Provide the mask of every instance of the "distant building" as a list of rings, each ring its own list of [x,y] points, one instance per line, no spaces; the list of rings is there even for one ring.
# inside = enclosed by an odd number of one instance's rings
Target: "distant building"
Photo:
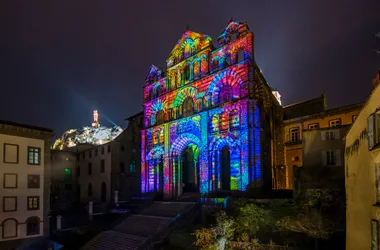
[[[108,143],[90,148],[77,153],[77,166],[75,171],[77,183],[77,193],[81,202],[93,201],[110,204],[114,201],[115,191],[118,191],[118,200],[128,200],[134,195],[140,194],[140,132],[142,125],[142,112],[127,119],[129,122],[128,127],[117,137],[112,141]]]
[[[348,132],[346,137],[345,164],[345,176],[347,205],[346,220],[346,250],[369,249],[380,249],[379,229],[380,213],[380,115],[380,69],[373,80],[373,90],[371,94],[350,130]]]
[[[331,155],[329,150],[330,144],[340,143],[345,131],[344,126],[352,124],[355,120],[363,105],[362,103],[331,109],[327,109],[326,100],[326,96],[322,95],[321,97],[304,102],[286,106],[285,105],[283,110],[284,116],[284,124],[283,129],[285,148],[285,166],[280,166],[274,173],[274,189],[294,189],[294,170],[302,166],[319,164],[324,165],[327,158],[327,151],[332,162],[344,164],[340,160],[339,151],[335,151]],[[317,141],[323,139],[326,132],[333,134],[334,138],[339,134],[339,139],[333,139],[335,142],[330,141],[326,142]],[[309,136],[308,141],[309,144],[317,143],[318,148],[309,148],[305,143],[304,136]],[[315,159],[311,158],[317,154],[320,155]],[[308,158],[306,163],[304,157]],[[317,136],[314,138],[311,136]]]
[[[48,235],[49,231],[50,191],[49,185],[50,179],[50,139],[53,135],[53,131],[49,129],[37,127],[5,121],[0,121],[0,194],[1,192],[0,207],[1,211],[0,216],[0,249],[16,248],[28,241],[26,239],[34,238]]]

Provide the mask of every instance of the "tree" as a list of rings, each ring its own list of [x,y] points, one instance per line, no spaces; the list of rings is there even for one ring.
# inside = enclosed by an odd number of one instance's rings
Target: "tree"
[[[327,239],[331,236],[332,226],[331,222],[322,218],[319,212],[314,211],[294,217],[286,217],[278,221],[277,224],[279,228],[291,231],[305,234],[310,237],[314,239],[315,245],[315,249],[318,250],[318,239]]]

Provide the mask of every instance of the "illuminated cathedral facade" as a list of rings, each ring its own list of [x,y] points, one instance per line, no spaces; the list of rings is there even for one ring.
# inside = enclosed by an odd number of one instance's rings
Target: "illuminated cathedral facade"
[[[141,192],[162,192],[166,198],[175,198],[186,192],[198,192],[205,194],[220,190],[246,190],[249,183],[258,187],[271,189],[273,180],[272,169],[283,164],[283,155],[274,154],[281,145],[282,108],[273,93],[273,89],[269,87],[254,60],[254,51],[253,47],[254,35],[245,23],[230,21],[224,31],[218,38],[218,48],[215,48],[209,36],[187,30],[182,35],[167,59],[167,67],[165,71],[152,65],[146,78],[146,84],[144,88],[144,127],[142,131],[141,160]]]

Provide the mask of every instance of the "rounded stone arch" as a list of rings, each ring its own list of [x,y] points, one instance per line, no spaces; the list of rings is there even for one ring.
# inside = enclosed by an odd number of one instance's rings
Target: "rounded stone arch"
[[[192,144],[198,147],[199,149],[201,146],[201,142],[199,138],[196,135],[188,133],[184,133],[177,137],[170,147],[170,155],[173,156],[179,156],[183,151],[188,146]]]
[[[17,219],[13,218],[6,218],[8,219],[3,220],[1,224],[2,230],[2,238],[10,238],[17,237],[18,235],[18,223]],[[8,231],[11,229],[12,229],[12,231]]]
[[[153,125],[156,123],[157,119],[157,115],[159,111],[161,111],[165,112],[166,110],[166,100],[162,101],[163,100],[157,100],[151,105],[147,106],[146,114],[149,120],[149,124],[152,125]]]
[[[176,107],[180,107],[183,103],[186,98],[191,97],[193,100],[195,104],[196,102],[196,96],[198,92],[198,90],[194,87],[187,87],[183,89],[177,94],[177,95],[172,105],[174,106],[172,108]]]
[[[181,45],[181,49],[183,56],[183,58],[189,57],[194,51],[194,45],[195,43],[193,39],[189,38],[187,38]],[[186,53],[186,50],[189,46],[189,50],[187,55]]]
[[[27,218],[25,222],[26,226],[26,234],[29,235],[33,235],[40,234],[40,224],[41,220],[40,218],[36,216],[32,216],[32,217]]]
[[[210,142],[209,147],[212,150],[221,150],[224,146],[228,146],[231,148],[235,148],[239,149],[240,146],[237,140],[230,134],[228,134],[228,135],[222,138],[220,137],[215,138]]]
[[[155,147],[147,154],[146,159],[148,161],[154,159],[158,159],[162,156],[164,155],[164,149],[163,151],[162,147],[158,146],[159,147]]]
[[[244,83],[242,79],[235,71],[231,70],[227,70],[227,71],[220,72],[220,73],[216,75],[210,84],[208,90],[208,94],[211,95],[211,101],[212,105],[214,105],[218,104],[219,94],[221,90],[224,86],[227,86],[232,88],[232,98],[239,98],[240,94],[241,87]]]

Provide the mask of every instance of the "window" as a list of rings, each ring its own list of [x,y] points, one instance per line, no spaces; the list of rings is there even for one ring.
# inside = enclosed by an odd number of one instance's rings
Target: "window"
[[[3,159],[4,163],[8,163],[17,164],[18,162],[19,146],[15,144],[10,144],[4,143],[4,152]]]
[[[100,172],[103,173],[105,172],[105,160],[103,159],[102,158],[101,163]]]
[[[121,151],[123,152],[125,150],[124,145],[121,145],[120,148]]]
[[[92,185],[90,182],[88,185],[88,197],[92,197]]]
[[[3,212],[10,212],[17,211],[17,197],[15,196],[4,196],[3,199]]]
[[[76,169],[77,173],[77,177],[81,176],[80,175],[80,167],[77,167]]]
[[[72,169],[70,168],[65,168],[65,180],[68,181],[72,180]]]
[[[124,162],[120,162],[120,173],[125,173],[125,166]]]
[[[27,227],[27,235],[36,235],[40,234],[40,219],[37,217],[31,217],[26,220]]]
[[[291,142],[295,142],[299,141],[299,128],[293,128],[291,129],[290,130],[290,138]]]
[[[337,150],[325,151],[322,152],[322,165],[325,166],[342,166],[342,162],[340,149]]]
[[[184,81],[189,81],[190,79],[190,68],[187,64],[184,68]]]
[[[219,98],[218,102],[220,103],[224,103],[230,101],[232,98],[232,88],[229,84],[225,84],[220,90],[219,94]]]
[[[28,175],[28,188],[40,188],[40,175]]]
[[[3,183],[3,187],[6,188],[17,188],[18,180],[18,176],[17,174],[9,173],[5,173],[4,176]]]
[[[105,151],[104,149],[104,145],[101,149],[101,154],[103,155]]]
[[[325,132],[326,134],[326,140],[334,140],[334,131],[327,131]]]
[[[92,163],[88,163],[88,175],[92,175]]]
[[[380,163],[379,163],[375,165],[376,182],[376,203],[379,204],[380,204]]]
[[[341,120],[339,119],[333,119],[335,120],[330,120],[329,122],[329,126],[332,127],[337,127],[341,125]]]
[[[372,220],[371,223],[371,250],[378,250],[379,248],[379,237],[378,239],[379,233],[379,222],[376,220]]]
[[[327,165],[335,165],[336,162],[335,153],[334,151],[328,151],[326,152],[327,154]]]
[[[28,147],[28,164],[31,165],[40,165],[40,155],[41,151],[40,148],[32,147]]]
[[[131,159],[130,166],[130,171],[131,173],[135,173],[136,171],[136,161],[133,159]]]
[[[89,158],[92,158],[92,151],[89,151]]]
[[[95,152],[95,156],[98,156],[98,149],[96,147]]]
[[[353,115],[355,116],[352,116],[352,122],[353,124],[356,120],[358,116],[357,115]]]
[[[2,223],[2,237],[3,239],[8,238],[12,238],[17,237],[18,225],[18,223],[16,219],[11,218],[4,220]]]
[[[39,210],[39,196],[28,196],[27,199],[27,210]]]
[[[192,98],[190,97],[188,97],[188,99],[187,97],[183,103],[182,108],[182,112],[185,117],[188,116],[192,115],[194,112],[194,102]]]
[[[111,145],[108,145],[107,147],[107,151],[108,153],[111,152]]]
[[[212,68],[213,70],[217,70],[219,67],[219,63],[218,59],[214,59],[212,63]]]
[[[156,124],[159,124],[157,125],[164,123],[164,113],[162,110],[157,113]]]
[[[82,155],[82,160],[86,159],[85,158],[85,152],[83,152]]]
[[[315,124],[310,124],[308,125],[308,129],[315,129],[319,128],[319,124],[317,123],[313,123]]]
[[[296,157],[292,157],[292,161],[295,162],[295,161],[299,161],[299,156],[294,156]]]

